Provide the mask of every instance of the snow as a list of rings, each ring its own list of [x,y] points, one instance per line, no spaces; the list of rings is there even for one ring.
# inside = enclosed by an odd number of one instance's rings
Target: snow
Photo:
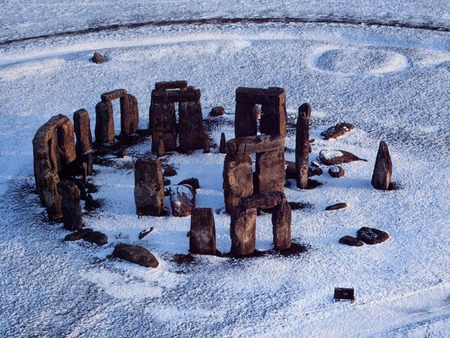
[[[0,249],[0,337],[21,336],[116,337],[145,336],[241,336],[245,337],[290,336],[318,337],[369,336],[448,336],[450,332],[450,268],[449,249],[450,179],[449,134],[450,100],[450,37],[449,32],[366,25],[263,23],[146,26],[44,38],[40,38],[0,46]],[[129,149],[124,159],[113,159],[114,167],[96,166],[97,175],[91,179],[101,188],[93,195],[104,202],[103,208],[83,217],[85,225],[108,234],[109,244],[101,248],[84,242],[62,242],[68,232],[59,224],[49,224],[34,192],[32,141],[35,131],[52,116],[61,113],[70,116],[82,107],[91,114],[91,129],[95,124],[95,106],[104,92],[122,87],[138,98],[142,129],[147,126],[151,91],[155,82],[184,79],[201,89],[204,117],[213,106],[223,105],[228,114],[217,119],[223,122],[210,134],[217,145],[222,131],[228,140],[234,137],[234,97],[237,86],[260,87],[280,86],[286,89],[289,122],[295,123],[298,106],[306,101],[312,105],[312,161],[322,149],[331,154],[335,148],[345,150],[369,160],[341,164],[347,175],[337,181],[327,173],[315,178],[324,185],[312,190],[298,190],[294,181],[285,190],[288,201],[308,203],[307,209],[292,211],[292,238],[310,248],[305,254],[291,257],[272,255],[243,260],[195,255],[193,263],[177,264],[175,255],[188,254],[190,217],[137,217],[135,213],[133,164],[137,157],[150,154],[150,142]],[[449,28],[449,1],[336,2],[259,1],[210,2],[173,0],[144,2],[104,1],[2,1],[0,41],[134,22],[223,17],[341,17],[432,24]],[[174,183],[190,177],[198,178],[201,186],[196,197],[197,206],[214,208],[218,251],[230,251],[229,218],[223,211],[222,175],[224,155],[213,149],[212,153],[171,154],[164,159],[179,172],[169,179]],[[393,179],[400,189],[385,192],[372,189],[370,180],[380,139],[387,141],[394,166]],[[115,244],[122,242],[146,246],[161,263],[157,269],[149,269],[110,258]],[[356,248],[338,244],[339,237],[355,234],[362,225],[387,231],[392,238],[383,244]],[[272,249],[271,215],[260,215],[257,220],[257,250]],[[353,132],[336,140],[322,141],[320,132],[341,121],[357,125]],[[355,287],[356,303],[333,302],[333,287]],[[88,61],[96,49],[108,57],[108,62],[98,66]],[[295,149],[295,128],[289,124],[286,148]],[[325,206],[341,202],[347,203],[347,209],[325,212]],[[137,234],[151,226],[156,229],[140,241]],[[294,152],[286,151],[286,160],[294,161]],[[115,104],[116,128],[121,119]]]

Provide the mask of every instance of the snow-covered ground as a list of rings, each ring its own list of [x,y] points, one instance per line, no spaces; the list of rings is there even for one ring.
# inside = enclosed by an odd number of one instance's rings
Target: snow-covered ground
[[[151,26],[32,40],[0,46],[0,242],[0,336],[170,337],[175,336],[316,337],[381,336],[444,337],[450,335],[450,155],[450,32],[359,25],[275,23],[260,23]],[[221,131],[233,139],[234,94],[237,86],[258,87],[280,86],[286,89],[288,114],[294,123],[298,106],[307,101],[313,106],[313,160],[322,149],[345,149],[369,161],[343,164],[347,177],[333,180],[326,172],[316,179],[325,184],[315,190],[301,191],[293,185],[285,190],[289,202],[309,203],[309,208],[293,211],[292,233],[295,241],[310,246],[301,256],[284,257],[277,255],[241,260],[197,255],[191,264],[176,264],[175,254],[187,254],[190,218],[156,217],[137,218],[135,214],[132,161],[150,151],[150,142],[130,149],[126,158],[117,160],[114,168],[98,166],[93,181],[101,187],[94,197],[104,201],[104,208],[84,218],[86,225],[109,235],[109,244],[101,248],[82,242],[62,242],[68,232],[59,224],[49,224],[34,192],[32,141],[35,131],[52,116],[61,113],[70,116],[81,107],[90,111],[93,131],[95,106],[103,92],[123,87],[138,98],[142,129],[147,126],[151,90],[155,82],[185,79],[201,89],[204,117],[214,105],[223,105],[229,114],[211,135],[218,145]],[[449,26],[449,1],[415,2],[328,1],[301,3],[296,1],[268,2],[178,1],[108,1],[3,1],[0,7],[2,41],[110,25],[153,21],[224,17],[318,17],[333,16]],[[193,176],[200,179],[197,206],[223,209],[222,174],[224,156],[215,149],[209,154],[171,155],[166,160],[178,170],[173,183]],[[371,188],[370,179],[380,139],[389,145],[394,167],[393,179],[401,188],[385,193]],[[107,258],[118,242],[142,244],[158,257],[161,266],[154,270]],[[340,236],[353,235],[362,225],[386,230],[392,237],[381,245],[352,248],[337,243]],[[355,124],[358,129],[337,141],[323,141],[318,134],[329,126],[343,121]],[[257,221],[257,250],[272,248],[271,215],[261,215]],[[230,251],[229,216],[221,212],[215,215],[218,250]],[[356,303],[333,303],[333,287],[355,287]],[[88,61],[95,50],[104,53],[110,61],[99,66]],[[324,210],[327,205],[345,201],[349,208],[332,212]],[[137,237],[140,231],[153,225],[157,230],[140,241]],[[295,136],[291,130],[285,146],[294,150]],[[294,160],[294,153],[286,152],[286,159]],[[116,104],[116,129],[120,121]]]

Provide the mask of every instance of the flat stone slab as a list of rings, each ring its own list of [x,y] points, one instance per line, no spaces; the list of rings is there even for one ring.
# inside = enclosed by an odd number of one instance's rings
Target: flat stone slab
[[[323,138],[325,140],[332,139],[336,139],[343,136],[348,133],[354,130],[355,126],[349,123],[339,123],[334,126],[331,127],[324,131],[320,134]]]
[[[112,100],[126,96],[128,94],[126,90],[124,89],[118,89],[109,92],[103,93],[101,96],[101,100],[104,102],[110,101]]]
[[[117,244],[112,254],[115,257],[146,267],[156,268],[159,266],[159,262],[153,254],[145,248],[141,246],[133,245],[121,244]]]
[[[350,236],[345,236],[339,239],[339,243],[351,246],[355,246],[359,247],[364,245],[364,242],[354,237]]]
[[[347,207],[347,204],[342,202],[343,203],[339,203],[331,205],[326,207],[325,210],[329,211],[332,210],[337,210],[342,209]]]
[[[76,232],[69,234],[65,236],[64,241],[75,241],[80,240],[85,238],[88,234],[93,232],[93,229],[87,228],[76,231]]]
[[[250,154],[257,153],[268,152],[284,148],[285,138],[281,136],[259,135],[257,136],[239,137],[228,141],[226,144],[227,148],[227,153],[232,155],[245,154]]]
[[[383,242],[387,240],[390,236],[385,232],[376,228],[362,227],[357,232],[357,239],[362,241],[367,244],[371,245],[374,244],[378,244]]]
[[[322,150],[319,154],[318,159],[320,162],[326,165],[334,165],[351,162],[354,161],[368,161],[365,159],[363,159],[349,152],[342,150]]]

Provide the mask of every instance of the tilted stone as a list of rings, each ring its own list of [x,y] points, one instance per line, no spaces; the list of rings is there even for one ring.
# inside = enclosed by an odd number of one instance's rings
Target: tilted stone
[[[309,104],[304,105],[300,106],[298,114],[297,124],[296,131],[296,147],[295,151],[296,171],[296,175],[297,187],[305,190],[308,186],[308,174],[309,152],[309,127],[310,121],[308,117],[308,111],[310,115],[311,110]]]
[[[285,168],[284,147],[277,150],[261,153],[257,153],[256,158],[255,188],[255,191],[260,193],[276,191],[284,192]]]
[[[267,152],[282,149],[284,150],[284,146],[285,138],[281,136],[260,135],[256,136],[241,137],[230,140],[226,143],[227,147],[227,153],[232,155],[245,154],[251,154],[256,153]]]
[[[212,208],[196,208],[192,210],[190,230],[189,245],[189,251],[193,254],[201,254],[216,255],[216,234],[214,218],[214,213]]]
[[[124,89],[119,89],[104,93],[101,96],[101,100],[104,102],[112,101],[112,100],[120,98],[125,96],[128,94],[126,90]]]
[[[281,203],[276,206],[272,214],[273,236],[274,246],[276,250],[282,250],[289,249],[291,245],[291,207],[285,199]]]
[[[134,192],[136,208],[136,213],[139,215],[151,215],[158,216],[162,213],[164,206],[164,186],[161,165],[159,160],[148,158],[141,158],[136,161],[135,168],[135,187]]]
[[[188,84],[188,82],[183,80],[179,81],[175,81],[163,82],[156,82],[155,85],[155,90],[160,90],[179,89],[183,89],[187,88]]]
[[[391,184],[392,168],[392,163],[387,144],[383,141],[380,142],[372,177],[371,183],[374,188],[381,190],[388,190]]]
[[[253,183],[252,162],[252,158],[248,155],[234,155],[226,154],[224,163],[223,180],[224,195],[226,212],[230,213],[234,206],[238,205],[240,198],[253,194]]]
[[[90,120],[89,113],[85,109],[81,109],[73,113],[74,129],[77,141],[76,140],[76,144],[77,156],[79,157],[93,149],[93,144],[91,131],[90,124]]]
[[[244,209],[251,209],[255,208],[268,209],[272,208],[277,205],[280,205],[286,198],[284,192],[267,192],[265,193],[255,194],[250,196],[244,197],[240,199],[239,206]]]
[[[251,255],[255,251],[256,241],[256,225],[257,209],[243,209],[239,207],[235,207],[231,213],[230,235],[231,239],[231,255],[235,257],[239,257]]]
[[[96,105],[96,115],[95,136],[96,142],[100,144],[110,142],[115,139],[114,122],[113,107],[111,101],[104,102],[102,101]]]

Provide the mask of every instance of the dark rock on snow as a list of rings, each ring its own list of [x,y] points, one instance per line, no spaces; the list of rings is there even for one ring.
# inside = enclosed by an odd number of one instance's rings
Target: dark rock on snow
[[[372,186],[377,189],[382,190],[389,190],[391,184],[392,168],[392,163],[387,144],[381,140],[379,147],[377,155],[373,173],[371,181]]]
[[[209,115],[214,117],[218,116],[225,115],[225,111],[224,107],[220,106],[216,106],[218,107],[213,107],[210,112]]]
[[[69,234],[65,236],[64,241],[75,241],[80,240],[86,237],[89,233],[93,232],[93,229],[87,228],[76,231],[76,232]]]
[[[87,235],[82,238],[87,241],[101,246],[107,244],[108,242],[108,237],[104,234],[98,231],[93,231],[95,232],[90,232],[86,234]]]
[[[355,161],[367,161],[366,159],[362,159],[351,153],[343,150],[322,150],[319,154],[318,159],[320,162],[326,165],[334,165]]]
[[[97,52],[95,52],[91,60],[93,62],[97,64],[105,63],[106,59],[104,56]]]
[[[331,177],[338,178],[345,176],[345,172],[343,168],[339,166],[331,166],[328,171],[328,172]]]
[[[126,260],[133,263],[146,267],[150,267],[154,268],[158,267],[159,263],[155,256],[149,251],[146,248],[136,245],[118,244],[115,248],[112,255],[115,257]]]
[[[325,208],[325,210],[329,211],[331,210],[335,210],[342,209],[347,207],[347,204],[345,203],[336,203],[338,204],[331,205]]]
[[[196,190],[200,188],[199,180],[196,178],[193,177],[188,179],[183,180],[177,184],[180,185],[185,185],[185,184],[190,186]]]
[[[351,236],[345,236],[339,239],[339,243],[351,246],[356,246],[358,247],[364,245],[364,242],[358,239]]]
[[[355,129],[355,126],[349,123],[339,123],[334,126],[331,127],[324,131],[320,134],[325,140],[332,139],[336,139],[343,136],[348,133]]]
[[[381,230],[373,228],[365,227],[363,227],[357,231],[357,238],[367,244],[378,244],[383,242],[387,240],[390,236],[385,232]]]

